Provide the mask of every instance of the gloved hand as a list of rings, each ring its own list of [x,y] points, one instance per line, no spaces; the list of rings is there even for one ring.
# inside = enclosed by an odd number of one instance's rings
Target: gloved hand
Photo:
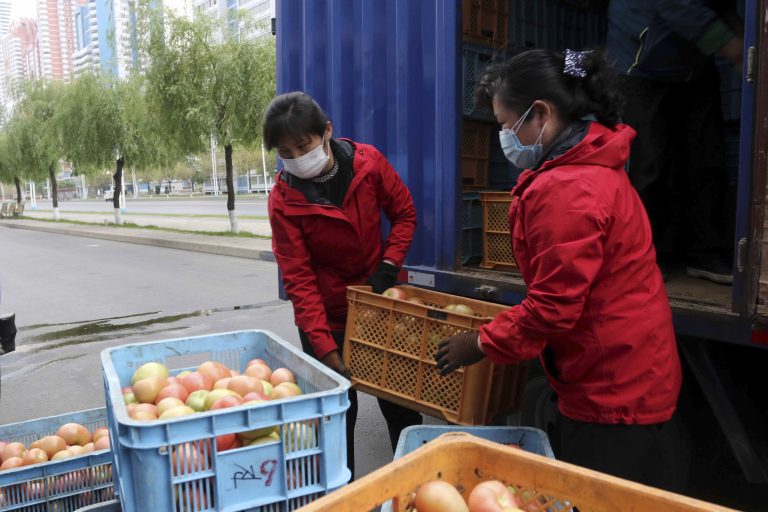
[[[372,287],[374,293],[380,294],[395,284],[399,270],[396,266],[385,261],[380,261],[376,270],[368,279],[366,283]]]
[[[0,317],[0,355],[15,351],[15,339],[17,331],[15,324],[15,314],[3,317]]]
[[[466,332],[455,335],[440,342],[435,357],[440,374],[444,376],[449,374],[462,366],[468,366],[480,362],[485,356],[478,346],[478,334],[475,330],[474,332]]]
[[[339,374],[348,379],[351,377],[350,373],[347,367],[344,365],[343,360],[338,350],[333,350],[321,358],[321,362]]]

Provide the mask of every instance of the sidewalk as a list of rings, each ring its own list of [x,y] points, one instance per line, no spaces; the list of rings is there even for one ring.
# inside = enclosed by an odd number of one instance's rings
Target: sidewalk
[[[18,219],[1,219],[0,227],[16,229],[23,229],[67,235],[78,236],[176,249],[269,261],[275,261],[271,248],[271,240],[265,239],[202,235],[147,229],[117,227],[113,225],[91,225],[73,224],[62,221],[58,223]]]

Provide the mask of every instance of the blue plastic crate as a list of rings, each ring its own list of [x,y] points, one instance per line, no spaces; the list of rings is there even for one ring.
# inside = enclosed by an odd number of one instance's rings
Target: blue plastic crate
[[[462,229],[470,229],[481,228],[483,223],[483,214],[482,205],[480,201],[480,196],[478,192],[464,192],[462,195]]]
[[[495,190],[511,190],[516,186],[518,177],[522,171],[507,161],[505,162],[491,162],[489,166],[489,188]]]
[[[582,49],[598,45],[604,45],[607,33],[607,20],[604,13],[582,9],[564,4],[557,0],[511,0],[509,22],[510,45],[519,50],[529,48],[544,48],[559,51],[566,49]]]
[[[522,170],[511,164],[504,154],[499,141],[498,135],[494,132],[491,138],[490,157],[488,180],[488,185],[490,189],[499,190],[511,190],[517,184],[517,180]]]
[[[48,510],[71,512],[85,506],[114,499],[115,495],[112,474],[112,455],[107,449],[71,458],[4,471],[0,473],[0,511],[5,512],[15,511]],[[100,408],[0,426],[0,440],[11,442],[21,442],[27,447],[33,442],[47,435],[54,435],[61,425],[72,422],[79,423],[91,430],[107,426],[106,409]]]
[[[464,265],[479,263],[482,258],[482,227],[478,228],[463,228],[462,233],[461,260],[461,264]]]
[[[462,107],[464,116],[478,120],[490,121],[494,120],[491,110],[480,106],[476,99],[476,90],[483,72],[488,65],[496,61],[503,61],[507,56],[506,52],[501,51],[475,44],[464,42],[462,46]]]
[[[111,500],[106,502],[98,504],[88,506],[77,510],[77,512],[122,512],[122,508],[119,500]]]
[[[554,455],[546,433],[540,429],[529,427],[467,427],[448,425],[419,425],[404,428],[400,435],[394,456],[395,460],[446,433],[457,432],[464,432],[494,442],[507,445],[517,445],[526,451],[555,459]]]
[[[102,356],[118,493],[124,510],[151,510],[155,512],[221,510],[287,511],[296,509],[345,484],[351,476],[346,464],[345,413],[349,406],[348,393],[350,382],[269,332],[253,330],[129,345],[102,351]],[[233,369],[243,370],[250,359],[263,358],[272,368],[287,367],[293,371],[304,394],[300,396],[196,414],[171,420],[141,422],[130,419],[122,400],[121,388],[129,384],[134,371],[142,364],[152,361],[164,363],[174,373],[195,367],[207,360],[218,361]],[[218,452],[213,438],[220,435],[246,431],[271,426],[280,426],[280,441]],[[197,464],[174,463],[174,455],[194,452]],[[287,432],[300,432],[293,442]]]

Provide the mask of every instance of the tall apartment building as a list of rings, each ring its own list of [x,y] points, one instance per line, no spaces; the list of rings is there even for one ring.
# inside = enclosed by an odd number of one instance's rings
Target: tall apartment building
[[[37,6],[38,18],[38,37],[40,50],[41,74],[42,78],[67,81],[73,76],[73,57],[76,47],[74,13],[77,4],[76,0],[38,0]]]
[[[24,81],[40,76],[40,56],[37,35],[37,26],[36,21],[28,18],[22,18],[12,23],[7,34],[2,40],[0,47],[2,54],[3,88],[3,96],[2,101],[7,107],[18,99]]]
[[[132,69],[139,65],[139,54],[137,44],[137,27],[136,13],[133,0],[79,0],[74,11],[75,35],[75,49],[73,63],[75,75],[88,70],[101,72],[119,79],[126,78]]]
[[[11,17],[11,0],[0,0],[0,38],[4,37],[7,34],[10,27]]]
[[[225,20],[230,30],[238,35],[239,40],[244,41],[254,40],[258,38],[271,36],[271,21],[275,14],[275,0],[193,0],[193,9],[195,13],[218,17]]]

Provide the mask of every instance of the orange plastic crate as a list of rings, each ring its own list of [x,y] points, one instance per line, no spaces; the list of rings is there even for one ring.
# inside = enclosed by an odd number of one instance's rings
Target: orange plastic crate
[[[470,41],[492,47],[499,48],[507,46],[509,42],[509,11],[508,0],[462,0],[462,29],[464,40]]]
[[[413,495],[421,485],[430,481],[440,479],[455,485],[466,500],[475,485],[485,480],[500,480],[515,487],[526,512],[576,512],[577,508],[580,512],[735,512],[730,509],[632,482],[488,441],[465,433],[450,433],[441,436],[418,449],[364,477],[300,509],[299,512],[359,512],[375,510],[378,506],[392,499],[392,511],[402,512],[407,510]]]
[[[510,235],[509,216],[509,210],[512,200],[510,193],[506,192],[480,192],[483,209],[483,255],[480,267],[489,269],[506,270],[518,270],[514,257]]]
[[[490,148],[491,125],[487,123],[476,122],[464,120],[462,126],[461,167],[461,182],[463,187],[488,187],[488,176]]]
[[[434,357],[439,341],[458,333],[477,330],[497,314],[508,308],[500,305],[409,286],[398,286],[410,298],[417,297],[423,301],[424,305],[390,298],[372,292],[369,286],[349,286],[347,293],[349,306],[343,355],[345,364],[350,370],[354,387],[365,392],[400,404],[411,409],[455,423],[467,425],[486,425],[499,415],[509,413],[519,406],[526,376],[526,365],[496,365],[486,360],[443,377],[439,374]],[[444,311],[440,308],[450,304],[465,304],[474,310],[474,316]]]

